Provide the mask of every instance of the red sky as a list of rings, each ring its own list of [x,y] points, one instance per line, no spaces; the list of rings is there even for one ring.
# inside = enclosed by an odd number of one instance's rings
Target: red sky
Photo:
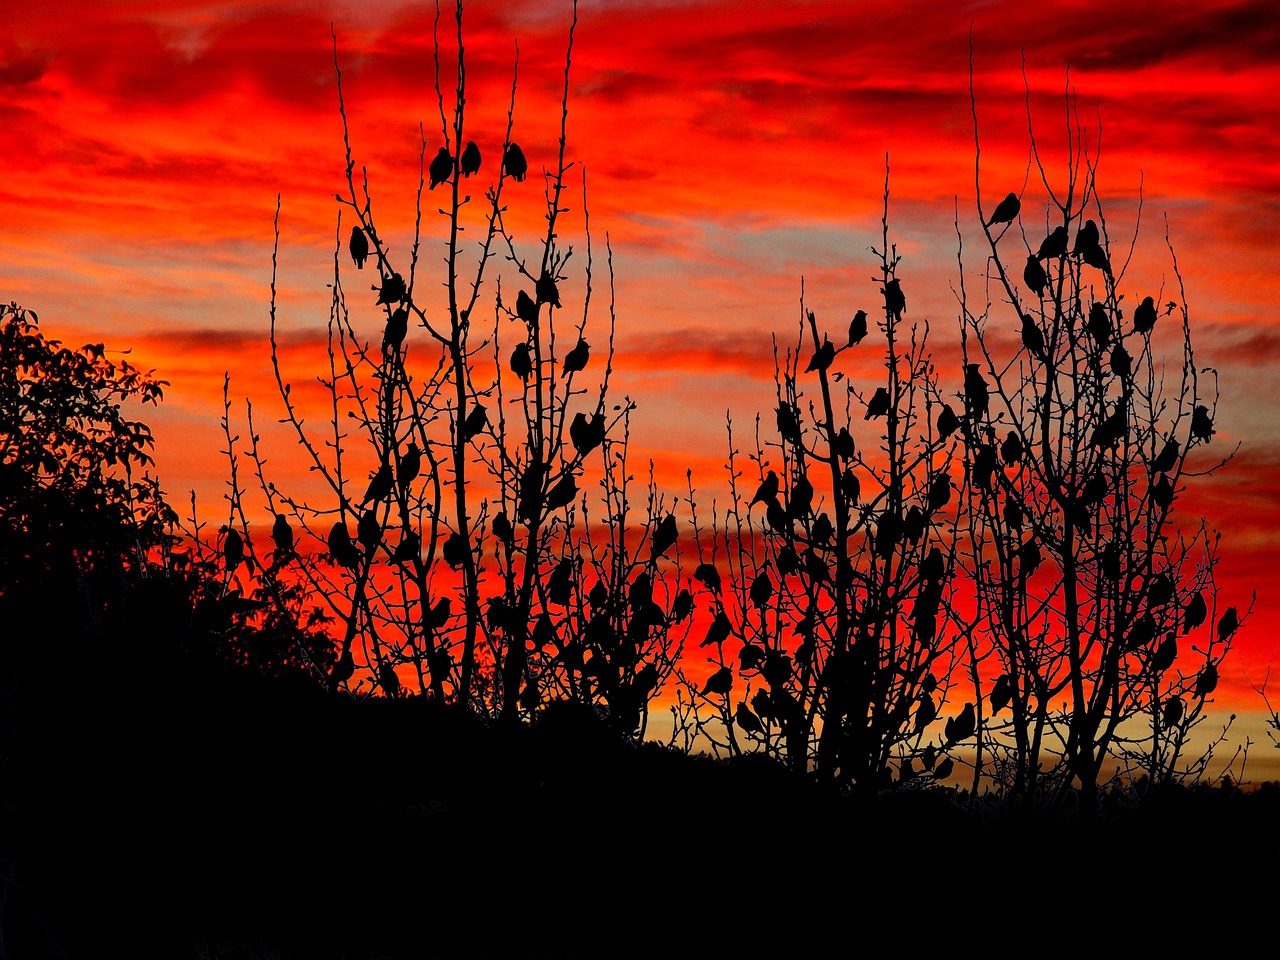
[[[1280,472],[1280,328],[1274,313],[1280,282],[1280,17],[1272,2],[1051,3],[582,2],[571,73],[569,155],[585,169],[598,272],[607,230],[614,251],[618,319],[615,393],[636,399],[633,454],[653,458],[673,483],[689,465],[700,491],[722,491],[727,411],[745,440],[753,415],[772,408],[771,332],[793,341],[802,279],[808,305],[837,336],[855,309],[875,303],[870,245],[878,244],[886,152],[890,162],[890,222],[912,318],[930,320],[938,346],[955,339],[956,209],[963,233],[976,244],[973,132],[969,96],[970,32],[987,206],[1026,180],[1028,145],[1023,66],[1041,150],[1051,163],[1064,159],[1064,89],[1070,79],[1084,123],[1103,132],[1099,180],[1113,235],[1133,229],[1139,187],[1144,201],[1134,285],[1172,284],[1164,221],[1183,270],[1199,365],[1218,369],[1222,393],[1214,447],[1241,451],[1193,500],[1223,534],[1225,602],[1246,606],[1255,587],[1259,596],[1229,681],[1245,692],[1266,670],[1280,613],[1269,577],[1280,561],[1275,493]],[[33,3],[2,0],[0,27],[0,295],[38,311],[46,332],[72,344],[104,339],[172,383],[153,423],[163,484],[177,503],[192,489],[216,515],[224,477],[218,421],[224,371],[239,410],[248,396],[266,422],[278,415],[265,341],[274,205],[281,194],[281,324],[301,383],[327,313],[343,156],[329,24],[336,30],[356,161],[366,166],[385,235],[404,251],[412,225],[421,120],[432,154],[440,138],[431,59],[432,8],[412,2],[239,3],[190,0]],[[466,7],[469,130],[492,158],[501,142],[516,40],[521,60],[514,134],[536,170],[552,159],[570,8],[567,3],[477,0]],[[512,193],[512,223],[529,234],[541,213],[534,175]],[[428,203],[424,270],[438,253]]]

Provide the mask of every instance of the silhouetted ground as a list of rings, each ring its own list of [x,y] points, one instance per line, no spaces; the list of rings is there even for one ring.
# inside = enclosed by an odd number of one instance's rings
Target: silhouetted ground
[[[3,850],[13,875],[3,908],[4,957],[273,957],[306,958],[808,956],[801,944],[860,944],[888,937],[906,952],[939,949],[978,930],[1148,924],[1158,909],[1161,930],[1172,935],[1178,902],[1204,912],[1237,910],[1250,890],[1274,898],[1280,843],[1280,789],[1171,791],[1139,810],[1115,809],[1091,832],[1063,823],[994,824],[969,814],[949,792],[915,792],[860,804],[797,781],[760,758],[722,763],[657,747],[621,745],[573,711],[552,712],[537,727],[497,730],[415,699],[355,701],[291,681],[271,681],[160,653],[144,640],[117,640],[44,669],[7,680]],[[143,678],[141,689],[119,686],[125,674]]]

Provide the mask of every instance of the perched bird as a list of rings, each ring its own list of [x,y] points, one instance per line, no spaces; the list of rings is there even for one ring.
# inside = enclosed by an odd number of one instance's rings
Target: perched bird
[[[1037,259],[1057,259],[1065,256],[1067,251],[1068,229],[1064,226],[1057,226],[1042,242],[1036,254]]]
[[[395,309],[386,322],[382,344],[382,350],[385,356],[389,348],[394,351],[399,349],[407,334],[409,312],[406,306],[402,305]]]
[[[867,406],[866,413],[863,419],[868,420],[886,415],[890,406],[890,398],[887,389],[883,387],[878,387]]]
[[[1197,591],[1183,610],[1184,630],[1184,635],[1203,624],[1207,617],[1207,604],[1203,592]]]
[[[801,475],[792,484],[787,501],[786,510],[787,516],[792,519],[801,519],[807,516],[810,512],[814,494],[814,487],[805,475]]]
[[[548,580],[548,600],[561,606],[566,606],[571,600],[574,581],[575,564],[571,557],[562,557],[553,570]]]
[[[1164,702],[1161,715],[1162,724],[1165,728],[1176,726],[1182,719],[1184,712],[1184,703],[1182,699],[1176,696],[1173,696]]]
[[[350,679],[354,672],[354,659],[349,647],[340,656],[334,666],[329,679],[335,686]]]
[[[234,572],[244,558],[244,542],[239,532],[233,528],[227,527],[222,549],[225,567],[228,573]]]
[[[403,488],[407,487],[419,474],[421,466],[421,452],[415,442],[410,442],[406,448],[404,454],[398,457],[396,469],[396,478],[399,485]]]
[[[1023,527],[1023,511],[1021,505],[1013,499],[1009,498],[1005,502],[1003,510],[1003,518],[1010,529],[1014,532],[1020,534]]]
[[[1109,343],[1112,332],[1112,326],[1105,307],[1102,303],[1095,302],[1091,305],[1086,327],[1087,331],[1101,349]]]
[[[1127,417],[1127,409],[1124,402],[1120,402],[1112,413],[1094,429],[1090,446],[1113,450],[1117,448],[1127,435],[1128,422]]]
[[[588,362],[589,354],[589,343],[584,339],[580,337],[575,347],[566,354],[563,361],[562,374],[567,374],[583,370]]]
[[[1100,468],[1091,472],[1079,491],[1077,502],[1086,507],[1099,503],[1106,497],[1109,487],[1108,477]]]
[[[359,226],[353,226],[349,243],[350,254],[358,270],[362,269],[369,254],[369,245],[367,237]]]
[[[478,147],[474,141],[468,141],[461,158],[461,170],[464,178],[468,178],[472,175],[478,172],[481,164],[481,155]]]
[[[1236,607],[1233,606],[1228,608],[1218,622],[1217,631],[1219,641],[1225,643],[1234,633],[1238,629],[1239,623],[1237,611]]]
[[[650,553],[652,561],[661,556],[678,541],[678,527],[674,514],[667,514],[655,527],[652,536]]]
[[[930,485],[927,497],[927,505],[930,512],[938,511],[950,501],[952,488],[952,482],[949,476],[943,472],[935,476]]]
[[[775,471],[770,470],[759,486],[752,500],[749,505],[749,509],[757,503],[766,503],[776,498],[779,490],[779,479]]]
[[[459,442],[463,444],[468,443],[478,435],[488,423],[487,410],[482,404],[476,403],[471,408],[462,422],[459,432]]]
[[[937,419],[936,427],[941,440],[945,440],[960,427],[960,421],[953,409],[949,404],[943,404],[942,409]]]
[[[331,558],[341,565],[353,570],[359,564],[360,556],[343,522],[337,522],[332,527],[327,540],[328,551]]]
[[[523,380],[527,380],[532,372],[532,361],[528,342],[521,342],[513,349],[510,359],[510,368],[512,372]]]
[[[707,680],[701,692],[703,696],[714,694],[722,696],[727,696],[731,690],[733,679],[732,670],[728,667],[722,667]]]
[[[504,543],[510,546],[514,541],[514,530],[508,517],[505,511],[500,511],[495,515],[491,524],[491,531]]]
[[[921,577],[925,582],[936,585],[940,584],[946,572],[946,559],[939,547],[934,546],[920,564],[919,572]]]
[[[539,309],[536,301],[528,295],[527,291],[521,290],[517,293],[516,310],[517,316],[530,327],[537,326]]]
[[[1110,367],[1114,374],[1124,380],[1128,380],[1132,373],[1132,359],[1121,343],[1117,342],[1111,352],[1109,359]]]
[[[1048,282],[1048,277],[1038,258],[1034,256],[1028,256],[1023,275],[1024,283],[1038,296],[1042,296]]]
[[[1044,351],[1045,347],[1043,334],[1032,315],[1023,313],[1021,319],[1021,339],[1024,346],[1033,356],[1042,361],[1045,356]]]
[[[865,310],[858,310],[850,322],[849,331],[848,346],[852,346],[859,343],[864,339],[868,332],[868,318]]]
[[[847,467],[840,478],[840,488],[848,505],[852,507],[858,504],[860,496],[860,481],[852,467]]]
[[[454,172],[454,160],[447,147],[441,147],[429,166],[430,183],[428,188],[433,190],[436,186],[448,180]]]
[[[380,663],[378,674],[378,682],[388,697],[395,697],[399,695],[401,688],[401,683],[391,663],[384,661]]]
[[[826,546],[835,532],[834,527],[828,514],[823,512],[815,519],[810,532],[810,538],[811,542],[820,546]]]
[[[404,533],[391,556],[392,563],[403,564],[418,559],[420,555],[421,543],[419,535],[411,530]]]
[[[966,703],[960,714],[953,718],[948,719],[944,727],[944,733],[947,745],[951,746],[973,736],[976,732],[976,720],[973,703]]]
[[[973,483],[976,487],[989,493],[993,492],[992,483],[992,477],[997,467],[995,446],[989,444],[981,444],[978,448],[973,459],[970,470]]]
[[[517,182],[525,181],[527,173],[527,161],[520,147],[515,143],[509,143],[506,149],[503,160],[503,170]]]
[[[764,608],[773,595],[773,585],[767,570],[761,570],[751,583],[749,590],[749,597],[756,608]]]
[[[1166,474],[1161,474],[1157,480],[1150,487],[1150,496],[1153,503],[1157,506],[1163,508],[1168,508],[1172,503],[1176,493],[1176,489]]]
[[[1020,201],[1016,193],[1010,192],[996,207],[986,224],[988,228],[996,224],[1010,222],[1020,213]]]
[[[1006,466],[1013,466],[1021,462],[1024,450],[1023,443],[1017,431],[1011,430],[1006,437],[1001,446],[1001,456]]]
[[[905,297],[900,285],[900,281],[895,278],[888,281],[882,290],[886,306],[892,314],[900,318],[906,309]]]
[[[693,597],[691,593],[688,589],[682,588],[677,594],[673,601],[671,614],[673,622],[678,623],[683,622],[691,613],[693,609]]]
[[[1154,327],[1157,317],[1157,312],[1155,308],[1153,297],[1148,296],[1134,309],[1134,331],[1141,334],[1149,334]]]
[[[1096,222],[1090,219],[1078,230],[1072,251],[1072,256],[1082,256],[1088,248],[1098,246],[1100,242],[1100,233]]]
[[[802,437],[798,409],[795,405],[784,401],[776,410],[776,421],[778,430],[783,439],[795,443],[799,443]]]
[[[1178,654],[1176,638],[1174,634],[1170,633],[1164,639],[1154,653],[1151,663],[1153,670],[1158,673],[1162,673],[1172,665]]]
[[[1009,674],[1002,674],[995,679],[989,699],[991,710],[993,716],[1010,703],[1013,693],[1013,686]]]
[[[558,308],[561,306],[559,296],[558,287],[554,278],[548,272],[543,272],[536,283],[535,290],[538,304],[547,303],[551,306]]]
[[[367,555],[371,555],[382,539],[382,529],[377,517],[375,505],[367,510],[359,519],[357,525],[357,539],[364,548]]]
[[[294,535],[285,515],[277,512],[272,530],[272,536],[278,556],[282,557],[292,553],[294,544]]]
[[[566,507],[574,501],[577,493],[576,478],[571,474],[566,474],[548,493],[546,503],[547,511],[560,509]]]
[[[845,460],[851,459],[855,455],[856,449],[855,442],[847,427],[843,425],[832,439],[831,445],[832,452],[838,457]]]
[[[442,543],[442,557],[451,568],[456,569],[464,564],[470,549],[470,545],[465,537],[458,533],[453,533]]]
[[[1023,579],[1028,579],[1034,575],[1042,561],[1042,554],[1039,546],[1034,539],[1027,539],[1019,549],[1020,574]]]
[[[831,364],[834,358],[835,350],[834,346],[829,339],[824,336],[824,341],[811,358],[804,372],[825,371]]]
[[[1212,435],[1216,432],[1213,426],[1213,421],[1207,406],[1197,405],[1194,409],[1190,430],[1192,438],[1202,440],[1206,443],[1211,442]]]
[[[902,528],[904,539],[913,544],[918,543],[927,525],[927,517],[917,504],[911,504],[903,520]]]
[[[589,421],[585,414],[579,411],[570,425],[570,439],[575,449],[580,456],[585,456],[602,443],[605,438],[606,421],[603,413],[594,413]]]
[[[989,406],[989,388],[985,378],[981,375],[978,363],[968,363],[965,367],[965,374],[964,383],[966,403],[971,417],[975,420],[980,420],[987,414]]]
[[[385,500],[391,492],[394,481],[393,471],[390,463],[383,463],[371,478],[361,504],[374,503]]]
[[[759,734],[764,730],[759,718],[751,711],[746,702],[739,702],[735,714],[735,722],[746,734]]]
[[[700,563],[694,572],[692,576],[713,593],[719,595],[722,588],[720,575],[718,570],[712,563]]]
[[[766,503],[766,522],[770,528],[779,534],[789,537],[793,536],[792,519],[776,497]]]
[[[1219,679],[1217,668],[1213,663],[1208,663],[1198,676],[1195,688],[1195,697],[1202,698],[1207,696],[1215,690]]]
[[[914,728],[916,733],[922,732],[937,716],[936,705],[929,694],[923,694],[919,700],[914,720]]]
[[[705,638],[700,642],[699,648],[711,645],[718,645],[727,640],[731,632],[731,623],[724,611],[720,609],[709,626]]]
[[[384,277],[377,301],[377,305],[390,304],[398,304],[405,300],[407,291],[402,275],[394,271],[390,276]]]
[[[1178,441],[1170,437],[1165,442],[1160,452],[1150,465],[1153,472],[1168,473],[1177,465],[1180,446]]]

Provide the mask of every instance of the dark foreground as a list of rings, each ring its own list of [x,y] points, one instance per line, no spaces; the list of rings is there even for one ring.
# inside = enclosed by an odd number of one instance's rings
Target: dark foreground
[[[1146,946],[1223,942],[1270,918],[1250,905],[1280,903],[1280,788],[1171,790],[1138,806],[1114,803],[1105,822],[1089,829],[1058,819],[1013,825],[973,813],[951,792],[915,792],[859,803],[796,781],[762,760],[719,763],[653,746],[624,746],[576,714],[555,711],[535,727],[502,731],[434,710],[422,699],[354,701],[291,684],[209,669],[187,674],[171,663],[143,695],[125,695],[71,664],[61,678],[26,677],[5,685],[2,836],[5,878],[0,916],[4,958],[203,957],[394,958],[722,957],[859,955],[873,942],[907,953],[1004,944],[1016,933],[1043,945],[1062,937],[1134,936]]]

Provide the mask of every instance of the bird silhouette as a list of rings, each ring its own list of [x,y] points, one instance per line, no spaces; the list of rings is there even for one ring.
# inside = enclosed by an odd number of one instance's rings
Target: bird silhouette
[[[566,474],[551,489],[547,494],[546,507],[548,511],[560,509],[572,503],[576,497],[577,491],[576,479],[573,474]]]
[[[481,155],[478,147],[474,141],[468,141],[461,158],[461,170],[464,178],[468,178],[472,175],[478,172],[481,164]]]
[[[369,245],[368,238],[359,226],[353,226],[349,243],[349,251],[353,261],[358,269],[362,269],[369,254]]]
[[[1125,640],[1125,650],[1130,651],[1139,650],[1147,646],[1154,638],[1157,629],[1154,619],[1150,613],[1145,613],[1133,623]]]
[[[810,511],[814,494],[814,488],[806,476],[802,475],[793,482],[787,500],[786,511],[788,518],[799,520],[807,516]]]
[[[391,557],[392,562],[399,564],[409,563],[419,558],[421,545],[420,536],[415,532],[410,530],[404,532]]]
[[[433,190],[438,185],[446,181],[452,176],[454,169],[454,160],[447,147],[441,147],[429,166],[429,174],[430,178],[429,189]]]
[[[1163,705],[1161,713],[1162,726],[1167,728],[1175,726],[1180,723],[1184,714],[1184,702],[1180,697],[1172,696]]]
[[[754,606],[763,609],[771,598],[773,594],[773,585],[767,570],[761,570],[753,580],[749,588],[749,597]]]
[[[464,564],[470,551],[470,545],[465,537],[459,533],[453,533],[445,539],[442,545],[442,557],[450,567],[456,570]]]
[[[294,535],[285,515],[277,512],[272,530],[272,537],[275,544],[278,558],[286,556],[293,552],[294,544]]]
[[[950,500],[952,488],[952,481],[946,473],[939,473],[933,479],[930,484],[927,497],[927,504],[929,512],[935,512],[947,504]]]
[[[245,551],[243,537],[233,528],[227,526],[222,548],[225,570],[232,574],[243,560]]]
[[[396,697],[400,693],[401,684],[392,664],[386,661],[381,661],[378,672],[378,682],[388,697]]]
[[[1117,342],[1110,353],[1109,362],[1112,372],[1123,380],[1128,380],[1132,373],[1132,359],[1121,343]]]
[[[829,339],[824,336],[824,342],[814,353],[805,369],[805,372],[824,371],[830,366],[834,358],[835,350],[834,346]]]
[[[1217,631],[1219,641],[1224,643],[1238,630],[1239,622],[1237,608],[1233,606],[1228,608],[1218,622]]]
[[[840,480],[840,489],[844,496],[847,504],[851,507],[858,504],[860,496],[860,481],[852,467],[847,467],[842,474]]]
[[[578,412],[570,425],[570,436],[572,444],[580,456],[585,456],[602,443],[605,438],[606,428],[606,421],[603,413],[594,413],[589,421],[583,412]]]
[[[759,734],[763,732],[763,727],[759,718],[751,711],[746,702],[739,702],[735,714],[735,721],[740,728],[748,734]]]
[[[919,700],[914,720],[914,729],[917,734],[921,733],[937,716],[937,709],[932,697],[927,694],[922,694]]]
[[[850,459],[856,454],[856,444],[847,427],[843,425],[831,441],[831,450],[834,455],[844,460]]]
[[[936,426],[940,440],[945,440],[960,427],[960,421],[950,404],[943,404],[937,420]]]
[[[1119,446],[1127,434],[1127,408],[1123,401],[1118,403],[1116,409],[1101,423],[1095,428],[1090,442],[1092,447],[1114,450]]]
[[[547,303],[551,306],[557,308],[561,307],[559,296],[558,286],[554,278],[548,272],[543,272],[536,283],[535,291],[538,304]]]
[[[500,511],[494,517],[491,523],[491,530],[504,544],[511,545],[514,541],[514,529],[511,524],[510,520],[505,511]]]
[[[988,228],[996,224],[1011,222],[1020,213],[1020,201],[1016,193],[1010,192],[996,207],[986,224]]]
[[[377,301],[377,305],[390,304],[398,304],[406,299],[406,289],[402,275],[394,271],[390,276],[384,277]]]
[[[528,166],[524,153],[516,143],[509,143],[505,151],[503,161],[503,167],[507,174],[518,182],[523,182],[526,178]]]
[[[1201,440],[1207,443],[1211,442],[1211,438],[1215,432],[1213,421],[1207,406],[1197,405],[1194,409],[1190,429],[1191,437],[1196,440]]]
[[[529,355],[529,343],[517,343],[516,348],[511,351],[511,371],[522,380],[527,380],[534,370],[534,362]]]
[[[861,342],[866,336],[868,332],[868,319],[866,311],[862,310],[858,310],[850,322],[848,342],[848,346],[852,346]]]
[[[967,702],[961,712],[954,718],[949,718],[944,726],[944,730],[947,746],[951,746],[971,737],[976,733],[976,721],[973,703]]]
[[[332,527],[327,540],[328,551],[331,558],[341,565],[350,569],[357,567],[360,560],[360,556],[343,522],[337,522]]]
[[[713,593],[717,595],[721,593],[722,585],[720,575],[717,568],[712,563],[701,563],[694,570],[693,577]]]
[[[749,509],[757,503],[767,503],[777,497],[779,489],[779,478],[775,471],[769,470],[759,486],[749,505]]]
[[[362,514],[357,523],[357,538],[365,550],[366,555],[371,555],[381,541],[382,529],[377,517],[376,505],[371,507]]]
[[[651,560],[655,560],[661,556],[678,541],[678,527],[674,514],[667,514],[656,526],[652,534],[650,556]]]
[[[407,446],[404,453],[397,459],[396,476],[397,482],[402,488],[406,488],[418,476],[421,466],[421,452],[415,442],[410,442]]]
[[[1194,629],[1203,624],[1207,617],[1207,604],[1203,592],[1197,591],[1187,604],[1183,611],[1184,635],[1188,634]]]
[[[776,422],[779,433],[784,439],[798,444],[801,439],[801,431],[799,419],[799,412],[795,405],[788,402],[784,402],[776,408]]]
[[[1037,259],[1057,259],[1065,256],[1067,251],[1068,233],[1066,226],[1057,226],[1042,242],[1036,254]]]
[[[889,410],[890,404],[890,398],[887,389],[883,387],[878,387],[870,401],[868,402],[864,419],[868,420],[886,415]]]
[[[393,351],[398,350],[407,335],[408,320],[409,314],[407,307],[401,305],[395,309],[386,322],[382,344],[382,350],[385,356],[389,348]]]
[[[1088,248],[1098,246],[1100,242],[1100,233],[1096,222],[1090,219],[1078,230],[1072,250],[1072,256],[1082,256]]]
[[[1142,334],[1149,334],[1154,326],[1157,318],[1157,314],[1153,297],[1147,296],[1135,309],[1133,318],[1135,332]]]
[[[1003,511],[1003,517],[1006,524],[1013,532],[1020,534],[1023,527],[1023,511],[1021,505],[1012,499],[1006,499]]]
[[[1028,539],[1022,543],[1019,549],[1020,575],[1024,581],[1034,575],[1042,561],[1042,554],[1038,544],[1034,539]]]
[[[516,312],[518,317],[529,326],[533,327],[537,325],[539,309],[538,303],[524,290],[520,290],[517,295],[516,306]]]
[[[981,375],[978,363],[970,363],[965,366],[964,384],[966,404],[969,414],[973,420],[980,420],[987,414],[989,407],[989,388],[985,378]]]
[[[1097,344],[1099,348],[1105,348],[1110,340],[1112,332],[1112,326],[1105,307],[1102,303],[1095,302],[1091,305],[1086,327],[1087,331]]]
[[[1043,333],[1031,315],[1024,313],[1021,318],[1021,339],[1024,346],[1033,356],[1043,362],[1045,355],[1044,351],[1045,347]]]
[[[1152,669],[1158,673],[1163,673],[1172,665],[1176,658],[1178,652],[1175,634],[1169,633],[1154,652],[1151,662]]]
[[[391,492],[394,481],[394,474],[389,462],[381,465],[371,478],[361,503],[362,505],[372,502],[379,502],[386,499]]]
[[[459,432],[459,442],[465,445],[481,433],[488,423],[487,410],[482,404],[474,403],[461,424]]]
[[[583,370],[588,362],[589,354],[589,345],[585,339],[579,338],[575,347],[566,354],[563,361],[562,374],[567,374]]]
[[[992,484],[992,477],[997,467],[995,446],[989,444],[980,444],[974,456],[971,467],[971,478],[975,486],[989,493],[993,491]]]
[[[712,645],[718,645],[724,642],[731,634],[731,623],[723,610],[719,610],[709,626],[706,635],[699,645],[700,648]]]
[[[766,502],[766,524],[777,533],[789,537],[793,534],[791,519],[788,513],[779,502],[777,497]]]
[[[354,659],[349,647],[340,656],[334,666],[330,675],[330,681],[333,686],[348,680],[354,675]]]
[[[1028,256],[1023,275],[1024,283],[1038,296],[1042,296],[1048,282],[1048,277],[1039,260],[1034,256]]]
[[[1176,489],[1166,474],[1161,474],[1155,482],[1151,484],[1149,491],[1152,502],[1157,506],[1163,508],[1168,508],[1172,503],[1176,493]]]
[[[713,694],[727,696],[731,690],[733,681],[732,670],[728,667],[722,667],[707,680],[701,692],[704,697]]]
[[[672,620],[676,623],[681,623],[691,614],[694,604],[692,593],[688,589],[682,588],[677,594],[673,601],[672,608]]]
[[[1010,430],[1001,446],[1001,457],[1006,466],[1013,466],[1021,462],[1024,450],[1023,444],[1020,435],[1014,430]]]
[[[900,281],[895,278],[888,281],[882,291],[887,309],[899,319],[906,309],[905,297],[900,285]]]
[[[1215,691],[1219,678],[1218,671],[1215,664],[1208,662],[1197,678],[1195,689],[1195,696],[1202,699]]]
[[[1009,674],[1002,674],[995,679],[989,698],[991,712],[993,716],[1010,703],[1013,693],[1013,686]]]
[[[828,514],[823,512],[815,519],[810,532],[810,539],[812,543],[821,546],[827,546],[835,532],[834,527]]]
[[[1150,465],[1153,472],[1168,473],[1177,465],[1180,446],[1178,441],[1170,437],[1165,442],[1160,452]]]

